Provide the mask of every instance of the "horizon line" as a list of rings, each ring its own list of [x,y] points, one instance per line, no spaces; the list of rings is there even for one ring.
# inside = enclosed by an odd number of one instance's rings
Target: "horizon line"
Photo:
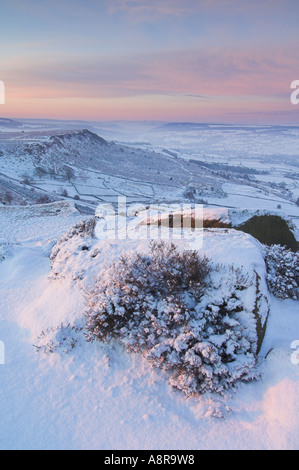
[[[116,119],[100,120],[90,119],[68,118],[53,118],[31,117],[33,118],[25,117],[6,117],[0,116],[0,120],[21,121],[32,121],[61,122],[71,122],[94,123],[114,123],[118,122],[123,123],[154,123],[171,124],[194,125],[207,125],[234,126],[250,126],[248,127],[257,126],[265,126],[272,127],[276,126],[283,127],[299,127],[299,123],[287,123],[251,122],[239,122],[205,121],[176,120],[142,119],[138,119],[134,120],[130,119]]]

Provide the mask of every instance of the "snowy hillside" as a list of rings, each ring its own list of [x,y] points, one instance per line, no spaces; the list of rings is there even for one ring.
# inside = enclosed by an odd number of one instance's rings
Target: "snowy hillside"
[[[198,398],[187,398],[172,388],[163,372],[149,367],[146,359],[136,354],[127,354],[117,342],[105,345],[98,342],[87,343],[82,331],[85,306],[82,290],[124,251],[144,249],[148,242],[142,239],[136,240],[98,240],[87,234],[71,236],[70,228],[82,220],[80,215],[72,206],[57,204],[48,207],[28,207],[1,211],[1,259],[0,265],[1,293],[0,339],[5,344],[5,365],[0,365],[3,386],[0,393],[0,410],[1,420],[0,445],[2,449],[267,449],[298,449],[298,403],[299,382],[298,365],[292,362],[291,344],[296,338],[299,323],[297,301],[279,301],[270,295],[270,309],[265,338],[259,354],[258,369],[261,376],[252,382],[241,384],[234,393],[227,393],[223,397],[207,393]],[[215,263],[234,264],[250,272],[257,271],[261,277],[264,295],[268,298],[265,283],[265,267],[259,243],[249,236],[239,232],[210,230],[204,236],[202,249]],[[38,352],[34,346],[46,346]],[[247,300],[252,302],[252,291]]]
[[[0,374],[2,386],[0,392],[0,449],[146,449],[157,450],[180,449],[299,449],[298,301],[275,297],[275,289],[298,298],[298,253],[270,249],[267,266],[265,248],[256,238],[244,232],[243,225],[256,216],[280,216],[299,241],[299,180],[297,168],[297,128],[247,127],[153,123],[93,123],[27,120],[0,120]],[[147,280],[136,285],[130,281],[126,287],[131,296],[131,312],[141,311],[144,315],[125,324],[109,342],[87,341],[85,333],[96,333],[99,312],[124,312],[122,292],[117,286],[136,257],[146,264],[145,274],[152,262],[150,241],[157,233],[171,239],[180,253],[197,253],[210,261],[202,285],[184,284],[187,274],[174,265],[174,278],[181,287],[180,293],[164,292],[160,282],[142,297]],[[204,230],[185,229],[183,238],[180,224],[165,228],[160,220],[170,220],[169,204],[203,203]],[[118,206],[118,196],[126,197],[127,206]],[[180,369],[186,366],[190,374],[183,376]]]
[[[2,202],[10,205],[12,201],[7,200],[7,192],[11,194],[11,199],[18,197],[23,199],[23,203],[34,202],[44,197],[56,200],[64,198],[75,199],[80,207],[85,205],[95,208],[98,203],[102,201],[115,203],[118,196],[126,196],[129,202],[169,202],[187,199],[184,195],[190,183],[198,187],[198,201],[209,193],[217,196],[224,195],[219,183],[205,169],[199,170],[196,164],[191,164],[168,155],[145,149],[108,142],[97,135],[85,129],[76,131],[29,131],[18,133],[0,133],[0,189],[4,192]]]
[[[298,128],[266,127],[243,127],[207,125],[195,126],[160,126],[156,123],[126,125],[122,123],[100,123],[29,121],[17,122],[11,121],[8,127],[0,126],[0,203],[6,205],[51,202],[65,199],[76,203],[81,212],[92,215],[100,202],[116,203],[119,196],[127,197],[127,203],[204,203],[206,207],[225,207],[229,209],[265,210],[278,213],[292,219],[298,226],[299,208],[296,204],[299,194],[296,137]]]

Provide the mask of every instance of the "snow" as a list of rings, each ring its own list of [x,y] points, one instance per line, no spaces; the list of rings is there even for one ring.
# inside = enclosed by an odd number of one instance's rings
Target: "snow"
[[[124,251],[147,250],[146,227],[141,227],[139,218],[130,218],[130,239],[124,231],[119,239],[108,240],[110,232],[97,239],[75,237],[65,244],[57,244],[60,250],[54,261],[49,259],[53,248],[62,235],[83,218],[72,203],[61,201],[46,205],[0,207],[0,346],[4,346],[5,361],[0,360],[1,389],[0,394],[0,449],[165,449],[269,449],[297,450],[299,446],[299,366],[294,348],[299,342],[298,300],[278,300],[267,292],[265,267],[260,244],[250,236],[233,230],[209,230],[201,237],[176,240],[179,246],[198,250],[227,267],[232,264],[260,276],[259,290],[271,304],[265,337],[259,355],[259,379],[239,386],[236,391],[223,397],[206,394],[199,399],[188,398],[171,387],[162,372],[151,368],[147,360],[139,355],[126,353],[119,344],[87,343],[81,331],[85,306],[82,290]],[[61,131],[61,123],[23,122],[24,135],[16,128],[3,127],[1,133],[0,192],[12,191],[14,204],[36,202],[40,195],[50,194],[55,199],[69,200],[80,195],[80,204],[94,209],[98,203],[115,203],[118,196],[125,196],[141,211],[145,205],[178,202],[191,202],[184,198],[184,191],[188,185],[201,188],[208,205],[204,210],[204,217],[238,225],[257,213],[281,215],[295,223],[297,240],[299,232],[299,209],[294,203],[298,197],[298,129],[258,126],[237,128],[219,125],[181,126],[169,132],[162,123],[132,124],[92,123],[91,130],[106,138],[126,140],[124,144],[111,143],[103,148],[92,139],[82,140],[81,123],[65,123],[66,131]],[[237,178],[233,172],[215,174],[190,163],[190,159],[261,170],[252,180]],[[50,173],[40,178],[36,174],[36,164],[55,171],[67,163],[76,173],[74,180],[68,181],[63,176],[53,179]],[[252,310],[254,285],[241,300]],[[66,153],[55,152],[58,139],[62,141]],[[178,350],[184,345],[185,337],[175,339]],[[268,305],[266,300],[261,309],[266,319]],[[69,139],[51,138],[65,134],[74,136]],[[25,175],[30,176],[30,186],[22,183]],[[40,144],[47,150],[45,154],[37,154]],[[214,343],[221,343],[221,337],[214,335]],[[36,148],[36,160],[28,151]],[[66,188],[68,198],[58,196]],[[219,303],[223,293],[219,279]],[[215,305],[216,295],[214,291],[211,295]],[[227,318],[228,325],[235,320]]]
[[[80,324],[84,310],[84,301],[81,286],[95,275],[90,262],[90,251],[83,251],[75,260],[77,246],[74,240],[68,248],[74,255],[67,260],[59,257],[57,262],[62,274],[58,279],[52,280],[49,256],[52,248],[61,235],[81,218],[72,206],[66,206],[57,214],[47,212],[39,205],[39,209],[19,208],[0,212],[0,236],[2,251],[7,252],[2,240],[10,240],[9,251],[0,264],[0,340],[5,344],[5,364],[0,366],[0,373],[2,385],[0,393],[0,449],[153,449],[157,450],[180,449],[192,450],[203,449],[272,449],[293,450],[299,448],[299,421],[298,417],[299,369],[291,360],[291,343],[298,338],[298,302],[289,300],[281,301],[271,296],[271,308],[265,337],[259,357],[260,379],[240,386],[235,393],[224,398],[205,395],[199,399],[189,398],[171,388],[162,372],[150,368],[146,360],[138,355],[125,353],[118,344],[87,343],[79,338],[75,348],[67,354],[58,348],[53,354],[38,353],[33,346],[42,332],[62,324]],[[264,267],[259,244],[252,237],[233,231],[212,232],[204,238],[203,249],[217,262],[233,263],[263,272]],[[134,250],[145,246],[141,236],[139,240],[99,240],[95,242],[99,258],[97,269],[118,257],[123,248]],[[71,275],[79,268],[84,271],[83,281],[74,280]]]

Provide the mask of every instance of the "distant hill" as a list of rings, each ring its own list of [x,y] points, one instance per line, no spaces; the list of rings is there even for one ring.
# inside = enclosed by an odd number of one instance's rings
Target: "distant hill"
[[[0,127],[10,128],[21,127],[24,125],[20,122],[16,120],[12,119],[4,118],[0,118]]]
[[[126,196],[129,203],[161,203],[188,202],[190,194],[193,202],[200,202],[208,195],[225,196],[221,188],[221,179],[217,174],[217,181],[208,168],[202,168],[197,164],[179,158],[172,152],[161,152],[132,145],[110,142],[87,129],[55,130],[40,130],[0,132],[0,177],[3,187],[15,197],[20,196],[34,203],[47,195],[53,201],[62,197],[80,200],[84,207],[97,205],[101,202],[117,202],[117,196]],[[10,199],[11,195],[6,194],[6,198]]]

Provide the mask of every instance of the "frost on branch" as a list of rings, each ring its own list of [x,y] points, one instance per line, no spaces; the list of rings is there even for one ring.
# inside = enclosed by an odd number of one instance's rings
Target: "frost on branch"
[[[195,251],[187,251],[179,252],[175,245],[162,242],[153,242],[149,254],[123,255],[120,260],[101,273],[101,277],[87,294],[86,327],[89,342],[95,339],[106,342],[116,338],[128,351],[141,353],[152,365],[167,372],[172,385],[187,395],[203,393],[207,391],[222,392],[239,381],[253,379],[256,375],[255,369],[257,344],[256,323],[253,313],[244,306],[243,297],[244,293],[254,281],[237,268],[218,267],[211,282],[212,267],[210,261]]]
[[[34,346],[37,352],[49,353],[53,353],[59,351],[69,354],[77,345],[82,343],[82,333],[83,327],[68,324],[66,325],[62,323],[58,326],[53,328],[53,327],[41,332],[40,336],[37,339],[37,344]]]

